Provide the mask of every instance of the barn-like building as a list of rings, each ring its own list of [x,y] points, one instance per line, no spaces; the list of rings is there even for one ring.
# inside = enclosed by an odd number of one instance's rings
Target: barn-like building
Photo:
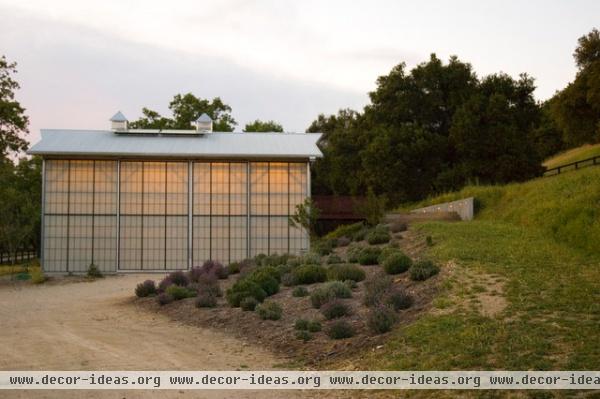
[[[119,112],[111,120],[111,130],[41,130],[41,140],[30,149],[29,153],[43,157],[42,266],[45,273],[85,273],[92,263],[104,273],[147,271],[182,270],[201,264],[208,259],[217,260],[225,264],[263,253],[301,253],[309,249],[309,238],[306,231],[290,226],[288,219],[295,211],[295,207],[310,196],[310,161],[322,155],[317,145],[320,134],[296,133],[256,133],[212,132],[212,120],[205,114],[196,121],[194,130],[170,130],[128,129],[126,118]]]

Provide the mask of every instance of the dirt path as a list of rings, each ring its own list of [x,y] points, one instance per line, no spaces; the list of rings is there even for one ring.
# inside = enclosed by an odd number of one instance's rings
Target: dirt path
[[[147,277],[138,274],[111,277],[91,282],[40,285],[0,285],[0,370],[234,370],[243,368],[258,370],[271,369],[277,364],[285,361],[260,348],[247,345],[237,340],[214,331],[175,324],[164,316],[150,314],[137,309],[130,302],[135,284]],[[131,391],[0,391],[0,397],[21,398],[73,398],[77,397],[112,398],[160,398],[183,397],[191,398],[216,397],[280,397],[281,392],[269,391],[252,392],[248,391]],[[300,395],[300,391],[286,391],[285,397]]]

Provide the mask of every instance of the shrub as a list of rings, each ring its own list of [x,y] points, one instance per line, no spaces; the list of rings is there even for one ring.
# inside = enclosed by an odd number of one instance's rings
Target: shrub
[[[172,285],[167,288],[165,292],[171,296],[172,296],[174,300],[179,300],[192,297],[196,295],[196,292],[193,291],[181,286],[176,285]]]
[[[406,255],[404,253],[398,252],[387,257],[383,263],[383,268],[387,274],[397,274],[402,273],[408,270],[412,264],[412,260]]]
[[[354,233],[352,239],[356,242],[364,240],[369,230],[367,227],[362,227],[362,228]]]
[[[167,276],[160,281],[158,287],[158,292],[161,293],[165,291],[169,286],[173,285],[173,283],[171,279]]]
[[[351,280],[356,282],[364,280],[366,275],[363,269],[355,265],[347,264],[338,265],[332,266],[328,269],[328,276],[329,280],[336,280],[340,281]]]
[[[387,306],[380,305],[371,309],[369,312],[367,319],[367,324],[370,329],[375,333],[379,334],[384,333],[390,331],[397,319],[397,317],[393,309]]]
[[[197,298],[195,303],[196,307],[201,308],[209,308],[216,307],[217,305],[217,301],[216,297],[207,292],[203,292],[205,293],[200,293]]]
[[[380,254],[378,258],[379,264],[383,264],[385,260],[386,259],[390,256],[397,253],[401,252],[399,248],[389,245],[384,247],[383,247]]]
[[[295,334],[296,338],[303,341],[308,341],[312,339],[312,335],[309,331],[305,330],[297,330]]]
[[[92,263],[92,264],[89,265],[87,272],[87,276],[91,278],[102,278],[103,276],[102,272],[100,270],[96,265]]]
[[[228,276],[228,271],[220,262],[212,260],[208,260],[204,262],[201,268],[203,272],[207,274],[211,274],[215,275],[219,279],[226,279]]]
[[[377,247],[364,247],[361,251],[358,257],[358,260],[361,265],[374,265],[378,264],[378,258],[381,253],[381,249]]]
[[[390,306],[396,311],[410,308],[413,303],[413,297],[403,289],[399,287],[391,289],[386,295],[385,298],[385,303]]]
[[[262,320],[279,320],[282,315],[282,309],[280,305],[273,301],[269,301],[258,305],[255,309],[256,312]]]
[[[240,262],[232,262],[227,266],[227,270],[228,274],[239,274],[241,270],[241,266]]]
[[[244,311],[254,311],[256,307],[259,303],[255,298],[251,297],[246,297],[241,300],[240,305],[241,309]]]
[[[329,256],[327,260],[327,264],[338,264],[343,262],[341,258],[337,255],[335,254],[333,254]]]
[[[344,320],[334,320],[329,326],[326,333],[330,338],[335,339],[341,339],[353,337],[355,333],[354,329],[351,324]]]
[[[357,287],[357,285],[356,281],[352,280],[344,280],[343,282],[348,288],[353,289]]]
[[[277,253],[265,256],[260,258],[260,263],[256,263],[260,266],[278,266],[286,264],[290,256],[290,255],[286,254],[278,255]]]
[[[302,263],[302,258],[300,257],[292,257],[287,260],[286,265],[291,268],[294,268],[300,266]]]
[[[158,303],[162,306],[170,303],[174,301],[174,298],[169,294],[164,292],[160,294],[159,294],[157,298]]]
[[[390,224],[390,230],[392,233],[396,233],[403,232],[407,230],[407,224],[403,222],[395,222]]]
[[[311,284],[319,282],[324,282],[327,278],[327,272],[325,268],[321,266],[317,265],[303,265],[293,270],[293,275],[295,284]]]
[[[252,297],[258,302],[262,302],[267,296],[266,292],[255,282],[249,279],[243,279],[236,282],[232,287],[227,290],[226,295],[227,300],[230,305],[234,307],[239,307],[241,300],[247,297]]]
[[[360,245],[354,243],[349,246],[349,247],[347,251],[347,261],[351,263],[358,263],[359,257],[361,252],[364,247]]]
[[[321,263],[321,256],[317,253],[313,252],[309,252],[300,258],[302,266],[303,265],[320,265]]]
[[[323,239],[314,243],[312,249],[314,252],[322,256],[327,255],[328,255],[332,252],[334,247],[336,243],[336,240],[330,239]]]
[[[439,267],[429,260],[423,260],[413,264],[409,270],[410,274],[410,278],[415,281],[423,281],[439,273]]]
[[[216,276],[212,274],[202,274],[198,279],[197,283],[192,283],[187,287],[194,290],[199,293],[206,292],[216,297],[222,297],[222,292],[218,280]]]
[[[263,289],[267,296],[273,295],[279,291],[279,275],[278,271],[271,267],[264,267],[255,270],[245,278],[254,282]]]
[[[337,299],[333,299],[321,306],[320,311],[328,321],[335,318],[339,318],[350,314],[351,310],[349,306],[345,303]]]
[[[284,274],[281,278],[281,283],[285,286],[292,286],[296,285],[296,281],[293,273],[290,273],[292,272]]]
[[[294,328],[297,330],[308,330],[309,322],[308,320],[302,319],[298,319],[295,321]]]
[[[430,235],[426,236],[426,245],[430,247],[433,246],[433,241],[432,236],[428,236]]]
[[[137,297],[146,297],[157,294],[157,289],[154,281],[152,280],[147,280],[142,283],[138,284],[135,289],[135,293]]]
[[[344,247],[348,246],[351,242],[351,239],[345,236],[341,237],[340,236],[337,240],[337,246],[340,247]]]
[[[307,328],[309,332],[318,332],[322,330],[321,323],[317,320],[313,320],[309,321]]]
[[[267,255],[263,253],[259,253],[261,254],[257,254],[253,259],[255,265],[260,265],[262,264],[262,260],[267,257]]]
[[[47,278],[39,266],[34,268],[33,268],[28,272],[31,276],[31,280],[33,284],[40,284],[44,283],[47,279]]]
[[[309,292],[308,291],[305,287],[301,286],[298,286],[293,289],[292,294],[293,297],[303,297],[308,296]]]
[[[357,222],[357,223],[342,225],[339,226],[334,230],[328,233],[324,238],[333,239],[343,237],[351,237],[358,231],[364,228],[363,222]]]
[[[177,271],[169,273],[165,279],[169,279],[170,280],[172,284],[182,287],[186,287],[189,283],[190,281],[188,277],[184,272],[180,271]]]
[[[317,309],[327,302],[335,298],[348,298],[352,297],[352,293],[349,287],[343,283],[338,281],[333,281],[325,284],[312,291],[310,297],[312,306]]]
[[[388,231],[378,227],[370,231],[366,236],[367,242],[371,245],[383,244],[389,242],[391,238],[391,237]]]
[[[384,296],[388,291],[392,285],[392,279],[388,276],[384,274],[378,274],[365,281],[364,305],[369,306],[373,306],[377,304],[381,303]]]

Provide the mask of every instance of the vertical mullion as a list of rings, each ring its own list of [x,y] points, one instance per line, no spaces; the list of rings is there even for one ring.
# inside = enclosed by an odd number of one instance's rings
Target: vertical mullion
[[[168,167],[167,162],[165,162],[164,173],[165,173],[164,180],[164,192],[165,190],[164,197],[164,241],[164,268],[166,271],[167,267],[167,212],[167,175],[168,177],[167,168]]]
[[[212,234],[213,236],[212,227],[212,202],[213,198],[212,181],[212,162],[210,162],[209,165],[209,260],[212,260]]]
[[[287,218],[289,219],[289,215],[290,211],[289,212],[290,202],[290,164],[288,161],[287,166],[287,202],[286,211],[285,213]],[[287,252],[289,255],[290,251],[290,225],[289,220],[286,220],[287,224]]]
[[[67,231],[66,238],[67,242],[66,249],[66,271],[69,272],[69,261],[70,239],[70,191],[71,185],[70,187],[71,175],[71,162],[69,159],[67,162]]]
[[[193,264],[193,187],[193,163],[190,161],[188,161],[188,193],[187,197],[188,205],[188,216],[187,220],[188,226],[188,269],[191,269]]]
[[[118,271],[120,268],[120,214],[121,206],[120,208],[121,196],[121,170],[120,165],[121,167],[121,161],[117,159],[116,164],[116,174],[117,172],[116,181],[117,185],[116,190],[117,190],[116,195],[117,195],[116,202],[117,200],[116,207],[116,227],[117,231],[116,237],[117,241],[116,250],[116,270]]]
[[[143,266],[144,266],[144,236],[143,231],[144,233],[144,211],[145,185],[144,181],[145,175],[145,162],[140,162],[141,166],[141,217],[140,224],[141,228],[140,237],[141,242],[140,249],[140,270],[144,270]]]
[[[267,161],[267,189],[268,197],[267,219],[268,223],[267,240],[268,238],[267,245],[267,255],[271,255],[270,250],[271,228],[271,198],[270,181],[271,163]]]
[[[92,175],[92,242],[91,255],[91,259],[92,265],[94,262],[94,251],[95,247],[94,244],[95,236],[94,232],[95,226],[95,186],[96,176],[95,172],[96,164],[96,160],[93,160],[92,169],[93,174]]]
[[[227,237],[228,243],[228,265],[231,261],[231,241],[232,243],[231,236],[231,162],[229,162],[228,165],[228,239]]]
[[[45,231],[45,207],[47,183],[46,182],[46,160],[42,158],[42,182],[41,199],[42,203],[41,206],[41,221],[40,232],[41,232],[39,253],[40,255],[40,263],[42,271],[47,272],[45,265],[45,254],[44,247],[46,242]]]
[[[251,249],[251,218],[250,214],[251,188],[250,180],[251,178],[250,174],[251,170],[251,166],[250,162],[246,162],[246,191],[247,189],[246,198],[246,214],[247,218],[246,235],[247,233],[246,242],[247,242],[246,257],[250,259]]]

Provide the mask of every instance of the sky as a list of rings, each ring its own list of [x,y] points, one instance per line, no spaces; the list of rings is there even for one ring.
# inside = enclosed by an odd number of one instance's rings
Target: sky
[[[524,71],[536,79],[536,99],[545,100],[574,79],[576,69],[572,56],[578,38],[600,24],[600,1],[575,0],[571,1],[460,1],[376,1],[195,0],[147,1],[113,0],[91,1],[56,0],[50,1],[0,0],[0,53],[19,64],[16,78],[22,86],[17,96],[30,118],[30,142],[38,141],[40,128],[106,129],[113,114],[120,109],[131,121],[140,117],[142,107],[148,107],[169,116],[168,104],[174,94],[191,92],[203,98],[219,97],[232,107],[238,130],[253,119],[276,120],[288,131],[303,132],[320,113],[331,114],[342,108],[362,109],[368,102],[368,92],[375,89],[377,77],[388,73],[393,66],[403,62],[410,68],[427,60],[432,52],[445,61],[452,55],[472,64],[479,77],[502,71],[516,77]]]

